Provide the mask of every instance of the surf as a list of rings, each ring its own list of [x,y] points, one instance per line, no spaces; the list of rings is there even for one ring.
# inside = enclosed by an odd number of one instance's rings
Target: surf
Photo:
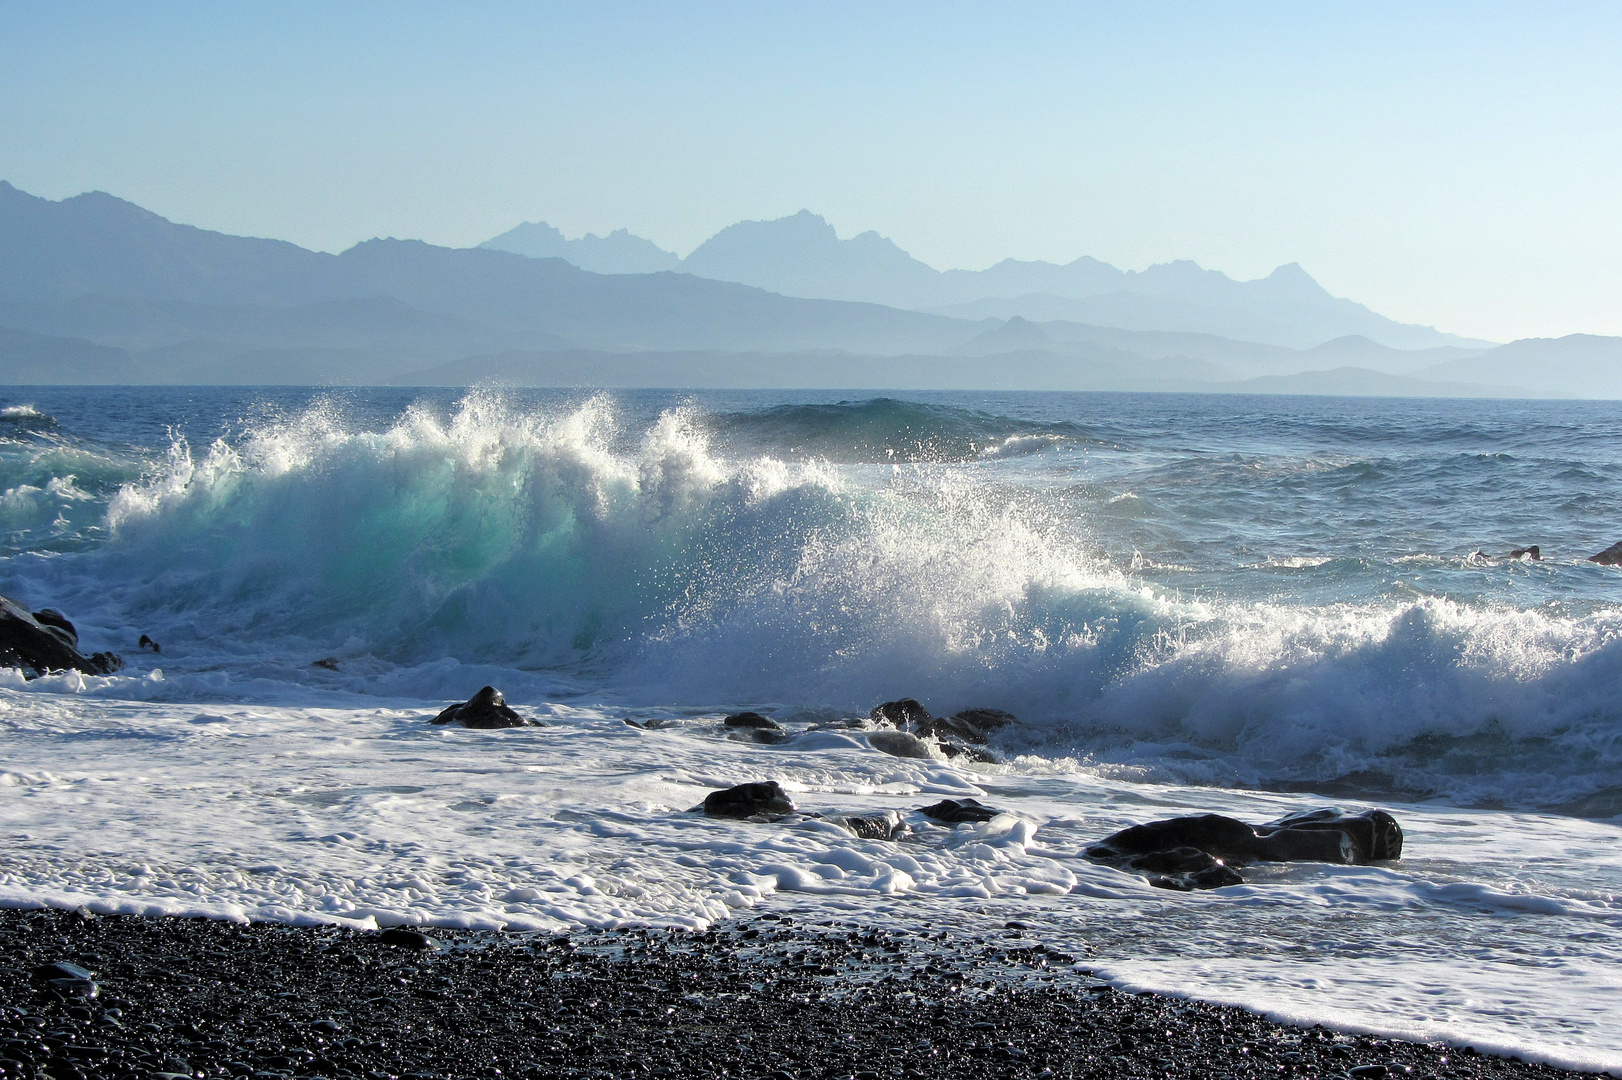
[[[1105,556],[1111,523],[1082,517],[1050,492],[1011,482],[966,443],[951,460],[843,463],[804,448],[805,428],[823,426],[867,457],[887,439],[917,440],[923,421],[978,425],[973,440],[1030,436],[1026,422],[970,410],[898,409],[890,402],[721,415],[680,403],[633,427],[608,395],[536,408],[495,392],[472,392],[442,408],[420,401],[386,424],[359,423],[333,400],[261,419],[202,448],[177,436],[139,479],[123,482],[103,504],[106,540],[67,559],[24,556],[30,587],[118,637],[147,633],[163,642],[171,680],[189,666],[304,684],[312,658],[338,657],[353,691],[465,698],[466,668],[646,705],[768,702],[861,715],[876,702],[907,694],[943,714],[968,706],[1003,707],[1025,720],[1008,749],[1121,777],[1253,787],[1334,783],[1463,801],[1545,806],[1603,794],[1622,754],[1622,727],[1609,703],[1622,679],[1621,615],[1609,607],[1570,615],[1431,596],[1396,602],[1276,603],[1234,595],[1187,596]]]

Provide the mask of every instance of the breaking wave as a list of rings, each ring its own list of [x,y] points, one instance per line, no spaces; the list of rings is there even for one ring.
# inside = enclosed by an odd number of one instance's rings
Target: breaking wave
[[[763,702],[864,713],[874,702],[907,694],[941,714],[976,704],[1008,709],[1029,722],[1004,748],[1166,781],[1256,785],[1344,783],[1531,806],[1604,798],[1622,758],[1622,612],[1607,607],[1583,616],[1443,599],[1300,605],[1178,596],[1100,558],[1086,522],[1064,517],[1034,491],[989,487],[959,465],[1002,439],[1092,438],[1080,428],[888,402],[713,415],[676,407],[628,438],[609,399],[526,411],[496,395],[472,393],[444,414],[420,405],[372,431],[321,405],[198,449],[177,438],[162,464],[106,502],[107,542],[71,558],[37,558],[12,576],[49,585],[53,600],[111,635],[159,637],[172,679],[187,665],[297,682],[314,656],[339,655],[360,691],[413,686],[428,696],[465,696],[467,675],[444,670],[445,657],[461,665],[548,674],[618,700],[694,705]],[[891,450],[911,466],[876,476],[833,459],[874,461]]]

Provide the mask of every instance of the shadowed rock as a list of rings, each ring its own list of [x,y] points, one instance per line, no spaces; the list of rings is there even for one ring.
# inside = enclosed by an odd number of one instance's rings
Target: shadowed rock
[[[64,642],[75,649],[78,644],[78,636],[75,626],[59,611],[52,608],[45,608],[32,613],[35,620],[44,628],[48,630],[57,630],[65,634]]]
[[[491,686],[485,686],[466,702],[448,707],[435,717],[433,724],[459,723],[468,728],[481,729],[497,729],[527,726],[536,722],[526,720],[507,705],[501,692]]]
[[[37,967],[33,973],[34,979],[65,996],[90,999],[97,997],[99,989],[91,972],[80,966],[66,961],[57,961]]]
[[[86,656],[78,651],[78,635],[72,623],[52,608],[32,614],[8,599],[0,596],[0,665],[20,668],[30,678],[56,671],[76,670],[86,674],[107,675],[124,668],[123,659],[109,652],[99,652]]]
[[[997,709],[975,708],[961,711],[950,717],[934,720],[935,728],[968,742],[983,744],[992,732],[1017,721],[1012,714]]]
[[[835,816],[824,819],[849,831],[857,837],[862,839],[895,840],[911,831],[898,814],[893,811],[878,811],[866,814]]]
[[[1162,851],[1155,851],[1122,859],[1115,863],[1118,868],[1143,874],[1153,886],[1180,891],[1215,888],[1244,883],[1242,875],[1223,861],[1195,847],[1178,847]]]
[[[775,721],[757,712],[747,711],[727,716],[722,723],[733,731],[730,738],[770,745],[787,741],[790,737],[786,729]]]
[[[793,801],[775,780],[743,784],[709,793],[699,808],[708,816],[739,819],[775,820],[795,811]]]
[[[727,716],[723,722],[725,726],[732,728],[754,729],[759,730],[784,731],[783,727],[775,721],[757,712],[747,711]]]
[[[421,932],[402,927],[391,927],[379,931],[377,939],[380,943],[419,951],[434,948],[433,940]]]
[[[946,824],[975,823],[988,821],[1004,812],[996,808],[987,806],[972,798],[945,799],[935,804],[919,808],[919,812],[932,819]]]
[[[924,760],[932,758],[928,745],[916,736],[906,731],[890,730],[880,730],[868,733],[867,737],[869,744],[880,751],[894,756]]]
[[[946,718],[933,717],[916,699],[900,699],[881,704],[870,712],[870,721],[915,737],[934,741],[943,755],[948,758],[962,757],[972,761],[995,762],[999,759],[988,750],[982,749],[990,733],[1015,721],[1012,715],[997,709],[968,709]],[[873,744],[878,748],[898,756],[922,756],[911,751],[910,745],[900,740],[874,740]]]
[[[933,719],[926,709],[915,699],[899,699],[876,706],[870,713],[870,718],[874,723],[886,724],[899,729],[908,730],[921,723],[928,723]]]
[[[1314,861],[1355,865],[1401,857],[1403,837],[1400,827],[1391,815],[1378,809],[1351,816],[1331,807],[1298,813],[1258,827],[1217,814],[1180,817],[1129,827],[1086,849],[1088,858],[1124,869],[1149,874],[1151,884],[1180,889],[1209,888],[1243,881],[1232,868],[1254,862]]]
[[[1594,562],[1603,565],[1622,565],[1622,542],[1619,542],[1598,553],[1589,557],[1588,561]]]

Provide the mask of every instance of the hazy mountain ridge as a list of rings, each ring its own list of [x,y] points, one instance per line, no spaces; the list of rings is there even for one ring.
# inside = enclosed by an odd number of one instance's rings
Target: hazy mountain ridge
[[[796,298],[687,273],[595,274],[557,258],[534,259],[499,250],[442,248],[417,241],[370,240],[334,256],[277,241],[228,236],[173,223],[113,196],[97,193],[51,203],[0,183],[0,383],[452,383],[494,379],[538,385],[1144,390],[1457,395],[1550,394],[1622,397],[1622,339],[1581,335],[1488,348],[1397,349],[1356,334],[1300,349],[1184,330],[1134,329],[1062,320],[963,319],[866,303]],[[1243,289],[1264,296],[1326,296],[1306,274],[1286,267],[1260,282],[1239,283],[1187,263],[1131,275],[1084,259],[1061,271],[1096,282],[1119,275],[1147,288],[1182,295]],[[879,236],[856,245],[874,274],[934,272]],[[1003,263],[991,270],[1016,283],[1049,271],[1036,264]],[[833,230],[805,214],[797,227],[825,242]],[[743,228],[711,253],[760,239]]]
[[[522,224],[477,246],[485,249],[506,251],[532,258],[560,258],[588,271],[605,274],[648,273],[680,269],[680,257],[621,227],[603,238],[590,233],[576,240],[567,240],[559,230],[543,222]]]
[[[805,211],[773,221],[742,221],[721,230],[678,263],[684,273],[756,286],[790,296],[870,302],[972,319],[1021,317],[1036,322],[1067,320],[1126,329],[1200,332],[1295,348],[1308,348],[1354,333],[1396,348],[1485,345],[1421,326],[1394,322],[1353,301],[1332,296],[1296,263],[1280,266],[1265,278],[1241,282],[1187,260],[1158,264],[1143,271],[1125,271],[1087,256],[1064,265],[1007,259],[983,271],[935,270],[874,231],[841,240],[832,225],[821,216]],[[568,245],[594,240],[568,241],[548,225],[525,225],[481,245],[531,255],[538,253],[575,260]],[[544,245],[530,244],[529,236],[544,237]],[[651,242],[627,237],[659,251]]]

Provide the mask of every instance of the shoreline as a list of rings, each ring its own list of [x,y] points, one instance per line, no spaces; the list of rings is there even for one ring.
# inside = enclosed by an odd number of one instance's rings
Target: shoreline
[[[93,1077],[409,1078],[522,1077],[823,1080],[913,1078],[1260,1076],[1526,1078],[1584,1075],[1464,1049],[1285,1025],[1232,1006],[1116,990],[1017,922],[990,921],[983,933],[923,930],[850,920],[800,921],[792,912],[760,914],[700,933],[640,929],[562,934],[443,930],[377,932],[171,917],[107,916],[47,908],[0,910],[0,1076],[64,1080]],[[91,973],[96,995],[80,980],[45,981],[37,969],[52,963],[76,964]]]

